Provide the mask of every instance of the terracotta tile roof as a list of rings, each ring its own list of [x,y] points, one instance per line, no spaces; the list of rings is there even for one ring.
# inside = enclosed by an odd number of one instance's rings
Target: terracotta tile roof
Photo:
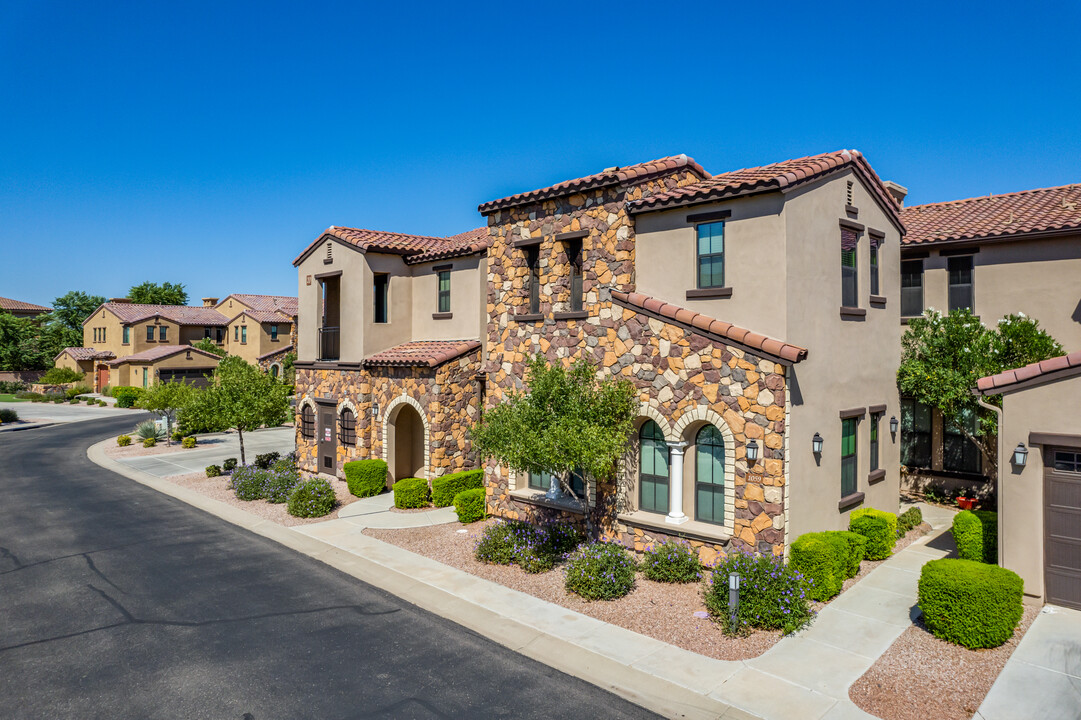
[[[705,179],[711,176],[699,164],[684,154],[623,167],[614,167],[595,174],[561,182],[551,186],[513,195],[481,204],[478,209],[485,215],[500,209],[522,205],[593,189],[626,183],[633,184],[655,176],[667,174],[686,167]]]
[[[723,321],[717,320],[693,311],[672,305],[640,293],[626,293],[612,290],[612,299],[622,306],[684,326],[697,333],[742,345],[752,350],[792,363],[796,363],[806,358],[808,351],[800,347],[750,331]]]
[[[215,363],[221,359],[218,355],[187,345],[165,345],[152,348],[132,355],[124,356],[112,361],[108,365],[115,366],[131,362],[150,363],[187,351],[213,359]]]
[[[270,358],[276,355],[281,354],[287,353],[293,350],[293,345],[289,345],[282,348],[276,349],[257,357],[257,360],[262,361]]]
[[[716,175],[693,184],[650,195],[628,204],[632,213],[700,203],[757,193],[789,188],[811,181],[845,166],[851,166],[859,174],[887,211],[898,219],[899,206],[870,165],[859,151],[846,149]]]
[[[910,245],[1004,237],[1076,229],[1081,229],[1081,183],[1063,186],[914,206],[902,209],[901,216],[908,232],[903,244]]]
[[[298,309],[298,298],[294,296],[280,296],[233,293],[219,303],[216,307],[220,307],[231,298],[235,299],[255,310],[267,312],[280,311],[292,317],[297,315]]]
[[[54,363],[62,355],[66,354],[76,360],[92,360],[101,359],[105,360],[112,359],[116,357],[114,353],[110,351],[98,351],[93,348],[79,347],[69,347],[62,350],[54,359]]]
[[[19,312],[31,312],[44,313],[51,312],[52,308],[25,302],[3,297],[0,297],[0,310]]]
[[[446,238],[443,247],[429,250],[415,255],[407,256],[406,260],[407,264],[414,264],[475,254],[482,252],[487,249],[490,243],[488,226],[484,226]]]
[[[443,363],[461,356],[480,347],[480,342],[475,340],[454,340],[440,341],[425,340],[408,342],[388,349],[367,358],[362,362],[366,366],[420,366],[435,367]]]
[[[447,237],[423,236],[373,230],[331,226],[306,248],[292,263],[296,266],[329,235],[364,252],[371,251],[403,255],[410,264],[451,257],[462,256],[484,251],[488,246],[488,228],[484,227]]]
[[[287,323],[291,324],[294,318],[282,311],[243,310],[231,319],[230,323],[242,315],[246,315],[259,323]]]
[[[1027,365],[1021,368],[1011,370],[981,378],[977,382],[976,392],[984,395],[999,394],[1021,383],[1053,373],[1064,371],[1076,370],[1076,374],[1081,374],[1081,350],[1066,355]]]
[[[183,325],[208,326],[223,326],[229,324],[229,319],[214,308],[189,306],[177,306],[127,303],[106,302],[96,310],[83,324],[89,322],[99,310],[104,309],[108,310],[118,317],[123,323],[128,324],[152,318],[156,316]]]

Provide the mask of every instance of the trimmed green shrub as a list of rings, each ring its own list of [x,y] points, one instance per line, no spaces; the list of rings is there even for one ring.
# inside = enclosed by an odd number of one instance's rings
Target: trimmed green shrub
[[[898,538],[903,538],[908,532],[922,523],[922,512],[919,507],[913,506],[898,516],[897,523],[898,524],[897,533]]]
[[[378,495],[385,490],[388,470],[387,464],[384,460],[372,459],[366,459],[344,463],[343,468],[350,493],[357,497],[368,497]]]
[[[313,478],[299,484],[293,489],[288,498],[287,509],[292,516],[306,518],[323,517],[332,511],[336,502],[336,495],[331,485],[327,480],[320,478]]]
[[[791,545],[789,565],[808,579],[807,595],[811,600],[828,601],[839,593],[848,574],[850,545],[840,532],[826,532],[801,534]]]
[[[573,525],[565,522],[550,521],[542,529],[544,536],[544,542],[549,551],[556,555],[563,556],[575,550],[585,539],[585,534]]]
[[[1010,638],[1022,615],[1023,581],[1015,572],[997,566],[963,559],[941,559],[928,562],[923,566],[918,586],[918,602],[926,626],[935,636],[971,649],[1000,646]]]
[[[540,526],[517,520],[508,520],[494,524],[485,529],[475,548],[475,558],[481,561],[496,564],[518,563],[525,571],[535,573],[550,570],[568,553],[576,548],[583,540],[582,533],[567,523],[553,522]],[[479,489],[474,489],[466,492],[475,492]]]
[[[183,433],[179,430],[174,430],[170,437],[174,441],[183,441],[184,437]]]
[[[961,559],[993,564],[997,564],[997,513],[990,511],[963,511],[955,515],[951,529]]]
[[[614,543],[605,543],[595,542],[582,545],[569,556],[565,570],[565,587],[568,592],[574,593],[588,600],[608,600],[626,596],[634,587],[637,567],[635,561],[622,546]]]
[[[122,435],[117,438],[117,442],[118,446],[122,447],[126,447],[131,445],[132,441],[131,437],[127,435]]]
[[[861,562],[865,559],[866,553],[867,539],[863,536],[857,533],[849,531],[839,531],[841,537],[845,540],[848,545],[848,561],[846,575],[847,579],[853,577],[859,572]]]
[[[432,502],[437,507],[444,507],[452,505],[455,497],[461,492],[472,489],[482,488],[484,483],[484,469],[475,469],[449,474],[433,479],[431,485]]]
[[[256,455],[254,464],[257,468],[264,469],[269,469],[273,464],[279,460],[281,456],[279,452],[269,452],[271,453],[260,454]]]
[[[150,448],[155,447],[157,443],[157,439],[153,437],[150,437],[143,439],[142,444],[143,448]]]
[[[466,524],[483,520],[486,514],[486,493],[484,488],[475,488],[469,490],[465,490],[457,494],[454,499],[454,506],[460,523]]]
[[[849,530],[865,537],[867,541],[866,548],[866,560],[881,560],[890,557],[897,537],[897,516],[893,513],[870,508],[861,508],[851,512]]]
[[[419,478],[404,478],[394,483],[392,487],[395,507],[403,509],[428,507],[429,503],[429,488],[426,480]]]
[[[238,462],[236,458],[228,458],[223,461],[222,467],[223,471],[227,473],[231,473],[237,466]]]
[[[93,392],[92,388],[84,384],[80,384],[65,390],[65,396],[70,400],[75,398],[80,395],[89,394]]]
[[[807,579],[796,569],[771,556],[758,556],[735,550],[716,565],[710,577],[709,585],[703,597],[709,614],[724,626],[726,632],[736,634],[748,628],[779,629],[788,634],[798,631],[809,623],[813,616],[807,594]],[[739,600],[735,623],[732,622],[728,604],[729,592],[729,575],[737,572],[741,578]]]
[[[112,395],[117,401],[116,406],[122,408],[132,408],[143,394],[143,389],[132,386],[119,386],[112,389]]]
[[[184,437],[181,441],[182,447],[188,449],[195,448],[197,443],[196,438],[194,437]]]
[[[646,548],[640,567],[646,577],[657,582],[674,583],[687,583],[700,581],[702,573],[702,566],[697,553],[687,543],[670,540],[656,546],[651,545]]]
[[[10,409],[0,409],[0,422],[15,422],[19,420],[18,415],[16,410]]]
[[[267,498],[266,482],[268,473],[252,466],[244,465],[235,468],[231,474],[230,485],[236,497],[241,500],[250,501]]]
[[[66,402],[66,398],[62,396],[57,396],[52,398],[52,402],[55,404],[60,404]]]
[[[80,403],[79,402],[78,398],[71,398],[68,402],[69,404],[73,405],[77,405]]]
[[[66,367],[52,367],[37,382],[47,385],[59,385],[73,383],[83,379],[85,374]]]
[[[208,478],[213,477],[217,477],[222,474],[222,470],[220,466],[215,464],[213,464],[206,467],[205,471]]]

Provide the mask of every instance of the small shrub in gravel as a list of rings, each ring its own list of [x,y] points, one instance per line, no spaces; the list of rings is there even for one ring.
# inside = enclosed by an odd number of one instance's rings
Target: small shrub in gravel
[[[484,481],[484,469],[474,469],[445,475],[432,480],[432,503],[437,507],[445,507],[451,505],[458,493],[471,489],[482,488]]]
[[[589,543],[581,546],[569,556],[565,570],[565,587],[568,592],[574,593],[588,600],[608,600],[620,598],[628,594],[634,588],[637,565],[634,560],[622,546],[612,543]]]
[[[78,405],[79,403],[79,399],[77,398],[72,398],[67,402],[72,405]]]
[[[454,499],[454,505],[459,522],[466,524],[483,520],[486,514],[486,494],[484,488],[475,488],[459,492]]]
[[[323,517],[331,512],[336,502],[336,495],[329,482],[321,478],[313,478],[299,484],[293,489],[288,498],[287,510],[292,516],[304,518]]]
[[[269,469],[274,463],[280,459],[280,453],[276,452],[269,452],[271,453],[260,454],[256,455],[254,466],[260,469]]]
[[[861,508],[851,512],[849,530],[858,533],[867,539],[866,552],[866,560],[885,560],[892,554],[892,550],[897,538],[897,516],[893,513],[870,508]]]
[[[702,574],[702,566],[697,553],[687,543],[670,540],[659,545],[647,547],[640,565],[644,575],[651,580],[668,583],[688,583],[700,581]]]
[[[250,501],[266,498],[267,494],[266,482],[268,473],[251,465],[243,465],[235,468],[231,474],[230,486],[237,498],[241,500]]]
[[[155,447],[157,443],[157,439],[153,437],[148,437],[150,438],[145,438],[142,442],[142,446],[145,448],[150,448]]]
[[[519,521],[500,521],[485,528],[476,545],[474,556],[478,561],[492,564],[503,565],[513,564],[517,554],[515,543],[514,533],[516,526],[528,524]]]
[[[543,531],[545,536],[544,543],[551,553],[563,556],[575,550],[585,539],[585,535],[575,526],[565,522],[554,521],[544,524]]]
[[[4,423],[15,422],[19,420],[18,415],[16,411],[12,409],[0,409],[0,422],[6,422]]]
[[[386,489],[388,467],[386,461],[375,459],[365,459],[344,463],[343,469],[349,489],[351,494],[357,497],[368,497],[378,495]]]
[[[478,542],[475,552],[476,559],[493,564],[507,564],[516,563],[529,573],[544,572],[551,569],[583,541],[583,537],[577,529],[565,523],[553,522],[540,526],[517,520],[508,520],[489,526]]]
[[[918,602],[926,626],[935,636],[971,649],[996,647],[1006,642],[1012,635],[1022,615],[1023,581],[1016,573],[996,565],[961,559],[938,559],[923,565],[918,586]]]
[[[117,443],[119,447],[126,447],[132,445],[132,438],[127,435],[122,435],[117,438]]]
[[[898,538],[903,538],[908,532],[922,523],[922,512],[919,507],[913,506],[898,516],[898,525],[897,534]]]
[[[990,511],[969,511],[965,510],[954,516],[951,531],[958,549],[958,555],[961,559],[993,564],[997,564],[997,513]]]
[[[221,476],[222,472],[222,468],[218,464],[213,464],[206,467],[205,471],[208,478]]]
[[[808,580],[808,595],[812,600],[827,601],[839,594],[848,572],[850,545],[839,531],[801,534],[790,546],[790,566],[804,575]]]
[[[61,404],[67,401],[64,397],[56,397],[52,400],[54,404]]]
[[[807,593],[807,580],[799,571],[775,558],[734,551],[716,565],[711,575],[704,599],[708,612],[731,634],[737,634],[749,628],[781,630],[786,634],[795,632],[807,625],[813,617]],[[740,577],[739,604],[734,624],[729,610],[729,575],[737,572]]]
[[[195,437],[186,437],[181,440],[182,447],[186,449],[190,449],[196,447],[197,442]]]
[[[263,471],[265,478],[265,497],[269,502],[277,504],[286,503],[292,491],[300,482],[299,473],[294,463],[283,459],[276,462],[268,469]]]
[[[148,420],[138,424],[135,429],[133,434],[138,438],[144,440],[150,438],[157,440],[165,440],[165,432],[152,420]]]
[[[426,480],[419,478],[404,478],[394,483],[392,487],[395,507],[401,509],[423,508],[429,506],[429,488]]]
[[[237,467],[238,463],[237,458],[228,458],[222,462],[222,468],[225,473],[230,473]]]

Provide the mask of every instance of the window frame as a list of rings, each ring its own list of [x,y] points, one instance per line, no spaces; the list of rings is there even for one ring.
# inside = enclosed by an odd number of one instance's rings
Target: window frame
[[[526,264],[528,269],[527,278],[527,292],[528,310],[530,314],[540,314],[540,273],[539,256],[540,258],[539,246],[534,245],[525,248]]]
[[[874,412],[870,414],[869,437],[869,472],[872,473],[880,469],[880,423],[883,413]]]
[[[442,313],[447,313],[451,312],[451,273],[450,269],[437,270],[437,312]]]
[[[130,326],[123,326],[122,331],[122,344],[126,345],[130,344]]]
[[[695,433],[694,456],[694,511],[693,516],[695,521],[717,525],[724,525],[726,509],[725,500],[727,448],[725,442],[724,437],[719,428],[711,424],[705,424]],[[720,448],[719,464],[721,479],[719,483],[713,478],[707,481],[703,480],[700,475],[701,466],[700,455],[703,451],[703,447]],[[700,494],[705,491],[709,493],[712,497],[713,508],[712,519],[703,516],[701,511]],[[702,439],[704,433],[710,430],[714,431],[717,442],[704,443]],[[710,457],[714,470],[717,466],[718,458],[714,450]],[[717,496],[720,496],[720,517],[718,520],[716,511]]]
[[[527,485],[529,489],[547,491],[550,486],[551,473],[545,472],[539,474],[531,473],[527,473]],[[586,485],[583,472],[579,470],[576,470],[571,473],[571,488],[574,495],[579,499],[585,499]]]
[[[657,423],[651,419],[643,423],[638,432],[639,446],[639,458],[638,507],[639,511],[661,514],[667,514],[670,510],[670,451],[662,431]],[[647,439],[652,452],[660,450],[658,443],[663,444],[663,450],[665,473],[661,475],[655,472],[646,472],[646,460]],[[647,503],[645,490],[648,482],[653,489],[653,499],[652,503]],[[658,503],[658,490],[663,485],[663,503]],[[653,456],[652,469],[656,470],[657,457]],[[651,430],[651,435],[647,438],[646,434],[647,430]]]
[[[880,296],[879,257],[879,244],[873,241],[869,244],[869,290],[871,295],[876,296]]]
[[[247,344],[247,325],[240,325],[240,333],[241,341],[240,339],[241,344]]]
[[[159,336],[159,342],[168,342],[168,325],[160,325],[158,334]]]
[[[277,324],[270,324],[270,338],[272,342],[278,341],[278,337],[279,333]]]
[[[389,324],[389,297],[390,273],[373,273],[373,323],[378,324]]]
[[[154,325],[147,325],[146,328],[147,331],[146,336],[146,342],[155,342]]]
[[[901,263],[900,299],[902,317],[917,317],[922,315],[925,306],[924,287],[925,268],[923,258],[903,259]],[[918,312],[905,312],[913,310],[912,303],[915,295],[914,290],[918,290]],[[919,271],[914,273],[910,270],[918,264]],[[918,278],[918,283],[911,284],[911,278]],[[910,284],[906,285],[906,279]]]
[[[339,443],[344,446],[354,446],[357,444],[356,421],[356,416],[349,407],[343,408],[339,415],[339,430],[338,435]]]
[[[306,439],[311,440],[315,438],[315,424],[316,414],[311,405],[304,404],[301,409],[301,436]]]
[[[726,276],[725,245],[725,220],[695,223],[696,277],[696,288],[702,290],[724,288]],[[702,237],[701,232],[703,228],[712,228],[720,225],[720,252],[713,252],[713,245],[714,237],[711,232],[709,239],[711,252],[702,254]],[[711,265],[710,272],[710,284],[703,284],[703,260],[709,260]],[[713,259],[719,259],[720,267],[720,284],[714,284]]]
[[[933,435],[934,415],[933,410],[930,406],[920,403],[913,398],[901,397],[900,401],[901,423],[901,464],[911,468],[930,469],[933,461]],[[926,408],[927,430],[916,430],[917,419],[920,407]],[[913,457],[914,449],[926,444],[926,461]]]
[[[567,248],[569,271],[569,298],[568,306],[570,311],[577,312],[584,310],[584,294],[583,289],[584,285],[583,270],[584,252],[582,239],[568,241]]]
[[[849,228],[842,228],[841,257],[841,307],[859,308],[859,274],[858,270],[859,258],[859,233]],[[851,249],[845,250],[846,238],[848,232],[852,234],[855,238]],[[850,264],[845,263],[850,258]]]
[[[982,454],[977,446],[965,437],[955,423],[951,423],[943,416],[942,439],[942,459],[944,471],[971,474],[982,474],[983,469],[982,460]],[[978,413],[973,412],[970,424],[970,434],[978,430],[979,418]]]
[[[1051,458],[1051,466],[1056,473],[1081,473],[1081,451],[1055,448],[1054,454]],[[1067,457],[1072,455],[1072,459]]]
[[[948,311],[951,312],[956,309],[965,309],[975,313],[974,280],[974,255],[968,254],[966,255],[952,256],[947,258],[947,299]],[[960,294],[965,293],[967,297],[967,304],[959,304],[954,301],[955,290]],[[959,275],[967,273],[967,282],[954,282],[955,272]],[[966,267],[959,267],[963,263]]]
[[[848,497],[858,492],[858,435],[859,417],[841,418],[841,444],[840,463],[841,474],[840,481],[842,498]],[[846,446],[852,450],[846,455]],[[851,433],[847,432],[851,427]]]

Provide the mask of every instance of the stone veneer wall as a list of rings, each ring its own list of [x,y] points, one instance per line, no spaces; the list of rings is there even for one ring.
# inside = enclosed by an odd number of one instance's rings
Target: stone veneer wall
[[[429,430],[427,478],[431,478],[475,466],[466,430],[476,419],[478,412],[475,376],[479,369],[479,350],[434,368],[420,367],[383,367],[351,369],[296,368],[297,425],[296,444],[299,468],[309,472],[317,472],[318,438],[306,439],[301,434],[300,412],[304,403],[318,399],[333,399],[339,411],[348,404],[356,416],[357,445],[353,446],[338,445],[336,471],[337,477],[344,477],[343,464],[352,460],[383,457],[383,418],[395,399],[405,395],[413,399],[424,409],[423,418]],[[380,416],[372,417],[372,402],[378,403]]]

